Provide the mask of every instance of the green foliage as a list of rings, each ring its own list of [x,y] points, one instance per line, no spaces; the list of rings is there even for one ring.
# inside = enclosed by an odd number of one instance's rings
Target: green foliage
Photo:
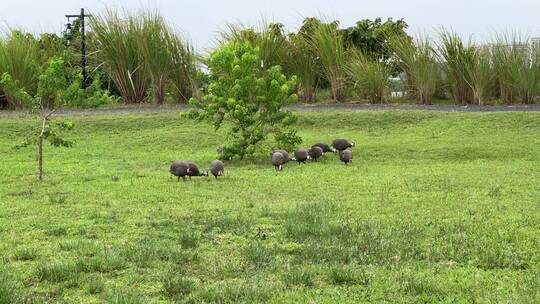
[[[67,101],[67,105],[79,108],[96,108],[103,105],[113,104],[118,102],[119,98],[111,95],[107,90],[102,89],[102,84],[99,78],[97,77],[87,86],[83,89],[81,86],[82,82],[82,74],[78,73],[73,79],[73,81],[66,91],[65,100]]]
[[[31,94],[35,94],[37,87],[37,75],[40,68],[41,58],[38,41],[32,35],[24,33],[20,31],[13,30],[5,37],[0,37],[0,76],[7,72],[19,86]],[[11,107],[20,108],[24,106],[25,101],[18,99],[23,96],[14,96],[9,90],[3,90]]]
[[[380,17],[373,20],[364,19],[357,22],[354,26],[344,29],[343,32],[347,46],[361,50],[363,54],[373,59],[384,61],[388,60],[394,55],[393,51],[388,42],[388,38],[396,36],[411,39],[406,32],[408,25],[403,19],[400,19],[395,21],[391,18],[388,18],[384,23]]]
[[[190,118],[208,121],[218,130],[225,122],[230,126],[229,135],[229,142],[224,148],[223,157],[239,156],[241,158],[254,153],[258,144],[266,139],[271,134],[275,135],[275,140],[279,146],[293,145],[300,142],[300,138],[288,127],[296,120],[291,112],[282,110],[282,107],[295,101],[296,95],[292,93],[296,85],[296,77],[287,78],[283,73],[280,66],[274,66],[264,69],[261,65],[259,59],[259,50],[246,43],[242,43],[233,41],[218,47],[210,56],[208,64],[212,75],[207,95],[201,99],[191,98],[190,102],[196,109],[187,113]]]

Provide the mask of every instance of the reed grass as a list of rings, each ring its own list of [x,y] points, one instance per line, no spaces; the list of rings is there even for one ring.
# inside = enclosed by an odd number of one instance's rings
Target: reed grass
[[[345,97],[346,77],[346,51],[342,34],[339,31],[336,23],[321,23],[315,27],[314,31],[310,34],[309,41],[311,46],[318,58],[322,67],[323,76],[327,79],[330,84],[333,100],[337,102],[342,101]]]
[[[0,76],[7,71],[17,83],[19,87],[23,88],[30,93],[34,93],[37,88],[37,80],[36,76],[40,65],[42,61],[41,59],[38,41],[31,35],[16,30],[12,30],[4,37],[0,38]],[[9,106],[16,108],[22,108],[24,103],[8,93],[5,93]]]
[[[369,58],[359,51],[353,53],[352,58],[347,67],[347,71],[355,89],[357,89],[360,96],[368,98],[373,103],[380,103],[384,102],[390,85],[391,69],[387,63]]]

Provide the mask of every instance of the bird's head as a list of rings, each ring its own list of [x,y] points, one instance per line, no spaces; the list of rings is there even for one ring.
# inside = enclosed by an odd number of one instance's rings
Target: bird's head
[[[208,176],[208,172],[206,170],[205,172],[203,172],[199,175],[203,176],[207,176],[206,177]]]
[[[352,141],[350,144],[351,147],[354,147],[355,145],[354,141],[353,143]]]

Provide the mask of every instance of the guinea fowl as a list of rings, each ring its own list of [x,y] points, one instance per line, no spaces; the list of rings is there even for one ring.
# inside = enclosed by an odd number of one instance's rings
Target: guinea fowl
[[[285,161],[285,163],[289,162],[291,159],[288,152],[286,150],[280,149],[276,149],[272,151],[272,155],[276,152],[277,152],[281,153],[284,157]]]
[[[332,145],[335,149],[339,151],[343,151],[347,149],[348,148],[356,146],[354,142],[351,142],[345,139],[337,139],[332,142]]]
[[[208,176],[208,172],[200,172],[200,171],[197,165],[191,161],[188,161],[188,170],[187,174],[190,179],[191,179],[192,176]]]
[[[340,152],[339,157],[340,155],[340,160],[346,164],[344,165],[346,165],[351,162],[352,162],[352,156],[353,158],[352,151],[348,149],[345,150]]]
[[[280,152],[279,152],[275,151],[277,152],[273,152],[271,160],[272,160],[272,163],[276,170],[281,171],[283,170],[283,168],[287,161],[286,160],[285,156]]]
[[[324,154],[330,152],[336,152],[336,149],[331,147],[328,145],[324,143],[318,143],[311,146],[313,147],[317,146],[321,148]]]
[[[210,171],[215,178],[217,179],[218,176],[223,176],[224,174],[224,165],[222,161],[218,160],[213,160],[210,166]]]
[[[177,160],[171,164],[170,169],[170,173],[173,175],[178,177],[178,181],[180,178],[185,179],[185,176],[189,175],[189,161]]]
[[[299,148],[295,152],[295,157],[291,160],[294,160],[298,162],[299,163],[305,163],[309,158],[310,160],[310,154],[309,156],[308,150]]]
[[[308,153],[311,158],[312,159],[316,160],[323,155],[323,152],[322,148],[318,146],[313,146],[308,152]]]

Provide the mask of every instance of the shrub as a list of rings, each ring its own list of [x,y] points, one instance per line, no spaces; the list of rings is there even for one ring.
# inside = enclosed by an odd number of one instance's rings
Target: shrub
[[[296,100],[296,95],[292,93],[296,85],[296,77],[289,78],[284,75],[280,66],[273,66],[266,69],[261,66],[259,59],[259,50],[246,43],[242,43],[233,41],[220,46],[211,54],[208,63],[212,75],[207,95],[201,99],[191,98],[190,103],[196,108],[186,113],[188,117],[209,122],[218,130],[225,122],[230,123],[229,135],[230,141],[224,148],[224,152],[222,156],[226,158],[238,156],[242,159],[247,155],[252,155],[255,151],[258,144],[266,139],[269,135],[273,135],[278,145],[284,147],[293,145],[301,141],[294,130],[289,127],[296,119],[290,111],[283,111],[282,107]]]

